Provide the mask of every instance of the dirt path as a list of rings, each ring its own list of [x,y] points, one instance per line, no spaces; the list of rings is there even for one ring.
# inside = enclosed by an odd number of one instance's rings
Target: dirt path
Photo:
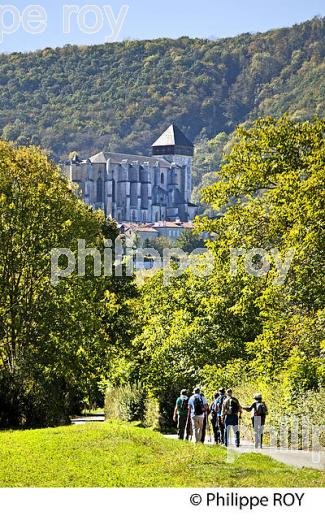
[[[250,443],[248,441],[242,440],[240,449],[230,446],[231,455],[235,456],[237,452],[244,453],[248,453],[253,452],[269,456],[278,461],[288,465],[301,468],[305,467],[320,470],[325,470],[325,451],[315,452],[282,448],[270,448],[266,446],[261,449],[257,449]],[[167,438],[177,439],[177,435],[166,435]],[[213,447],[214,444],[207,439],[205,444]]]
[[[278,461],[289,465],[301,468],[305,467],[320,470],[325,470],[325,451],[315,452],[303,450],[298,450],[287,448],[272,448],[265,446],[262,450],[260,449],[256,450],[253,445],[242,441],[242,447],[238,449],[243,453],[250,452],[254,452],[269,456]]]
[[[87,415],[75,417],[71,419],[71,424],[74,425],[80,425],[95,422],[104,422],[105,418],[104,414],[94,414],[92,415]]]

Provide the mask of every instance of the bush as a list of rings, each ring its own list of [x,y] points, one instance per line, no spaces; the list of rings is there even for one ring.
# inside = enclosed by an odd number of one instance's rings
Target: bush
[[[106,419],[117,419],[128,422],[137,421],[144,422],[146,412],[147,396],[145,390],[136,386],[126,385],[127,386],[113,388],[109,387],[106,392],[105,399],[105,415]]]
[[[0,428],[35,427],[64,425],[70,423],[70,414],[80,412],[78,393],[74,394],[71,388],[69,388],[64,379],[60,378],[49,381],[44,381],[41,377],[37,380],[31,377],[26,377],[18,371],[13,375],[9,374],[4,371],[0,371]]]
[[[320,426],[320,428],[324,427],[324,412],[325,392],[325,388],[323,387],[316,391],[309,390],[297,399],[294,412],[294,415],[300,419],[300,422],[303,418],[308,419],[309,429],[313,429],[314,433]],[[325,430],[320,436],[320,442],[324,448],[325,445]],[[311,436],[310,434],[309,443],[309,447],[311,444]],[[299,443],[301,440],[299,437]]]
[[[106,420],[116,419],[129,422],[136,421],[140,421],[145,427],[164,432],[171,431],[171,420],[164,411],[165,407],[162,405],[162,401],[158,399],[148,395],[145,389],[130,385],[116,387],[109,387],[106,392],[105,399],[105,414]]]
[[[160,408],[159,400],[158,400],[154,398],[148,398],[146,402],[146,409],[144,425],[149,428],[153,429],[154,430],[161,431],[162,429],[161,419]]]
[[[19,390],[16,379],[9,373],[0,369],[0,428],[17,427],[21,425],[22,408],[19,396]]]

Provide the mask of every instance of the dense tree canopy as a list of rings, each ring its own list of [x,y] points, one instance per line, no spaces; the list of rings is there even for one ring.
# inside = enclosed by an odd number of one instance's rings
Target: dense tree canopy
[[[165,284],[161,273],[143,287],[140,308],[143,327],[135,342],[138,352],[138,361],[143,364],[139,375],[154,395],[162,395],[172,388],[189,387],[201,380],[210,390],[221,385],[240,385],[250,380],[256,385],[276,385],[279,396],[284,392],[288,403],[292,404],[304,392],[317,389],[323,385],[325,376],[323,331],[324,327],[324,267],[323,254],[324,234],[325,120],[298,123],[285,118],[278,120],[269,118],[255,122],[251,129],[240,128],[236,133],[236,143],[226,157],[219,173],[219,181],[205,190],[204,200],[218,211],[223,210],[224,216],[218,219],[202,217],[197,225],[197,230],[214,232],[214,240],[208,244],[214,259],[214,273],[201,279],[189,271]]]
[[[77,243],[79,239],[85,239],[87,247],[95,247],[102,251],[105,239],[115,238],[117,233],[115,226],[106,222],[101,212],[94,212],[75,196],[73,188],[62,176],[59,170],[36,148],[15,148],[1,141],[0,146],[0,390],[0,423],[54,424],[59,420],[65,420],[73,410],[78,410],[80,400],[87,397],[96,399],[100,393],[100,384],[107,380],[112,360],[123,351],[131,324],[126,318],[129,313],[127,299],[132,293],[132,281],[119,278],[95,277],[91,259],[87,262],[85,276],[81,277],[75,272],[55,286],[51,281],[51,251],[55,248],[67,248],[77,257]]]

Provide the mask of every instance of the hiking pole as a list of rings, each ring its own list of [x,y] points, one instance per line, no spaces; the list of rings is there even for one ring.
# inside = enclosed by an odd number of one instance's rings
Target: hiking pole
[[[189,436],[190,438],[190,442],[194,441],[193,440],[193,425],[191,413],[191,411],[189,408],[188,418],[189,422],[190,436]]]
[[[212,443],[211,426],[207,412],[206,411],[206,416],[207,426],[209,438],[209,442]]]
[[[241,433],[242,419],[242,414],[239,415],[238,424],[238,434],[239,444],[238,448],[240,445],[240,441],[241,441],[240,437]]]
[[[187,440],[189,440],[188,430],[189,422],[189,417],[190,415],[188,410],[186,423],[185,425],[185,429],[184,433],[186,441]]]

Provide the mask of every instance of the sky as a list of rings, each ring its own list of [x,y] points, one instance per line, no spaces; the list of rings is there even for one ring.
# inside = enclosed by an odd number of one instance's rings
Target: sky
[[[262,32],[270,29],[289,26],[306,20],[318,15],[325,16],[325,0],[87,0],[35,0],[31,3],[25,0],[11,0],[9,4],[0,4],[0,52],[14,52],[35,50],[47,47],[61,47],[67,44],[88,45],[128,39],[149,39],[161,37],[175,38],[186,35],[191,37],[218,38],[232,36],[245,32]]]

